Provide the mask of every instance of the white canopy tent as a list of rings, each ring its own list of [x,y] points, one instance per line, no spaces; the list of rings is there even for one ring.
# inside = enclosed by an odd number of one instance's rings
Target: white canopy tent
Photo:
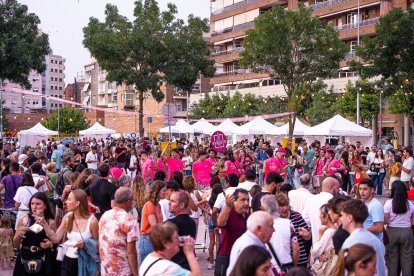
[[[29,146],[34,147],[40,141],[49,139],[50,134],[51,135],[58,135],[58,131],[56,131],[50,130],[45,127],[39,122],[36,125],[29,129],[20,131],[19,134],[20,147],[27,146]]]
[[[261,135],[266,134],[266,131],[277,129],[277,127],[264,119],[262,117],[258,116],[251,121],[241,126],[237,129],[236,129],[234,133],[238,135]]]
[[[372,130],[365,128],[354,123],[350,121],[339,115],[337,115],[332,118],[322,123],[308,129],[304,133],[305,136],[336,136],[357,137],[372,137]]]
[[[182,130],[187,128],[191,125],[184,120],[185,119],[179,119],[174,126],[171,126],[171,133],[183,133]],[[169,133],[169,128],[168,126],[160,129],[160,133]]]
[[[108,136],[109,135],[114,134],[117,132],[116,131],[105,127],[100,124],[101,123],[96,122],[94,125],[89,128],[88,129],[79,131],[79,135],[82,137],[80,138],[87,137],[104,138]]]
[[[289,123],[286,123],[286,124],[280,127],[267,130],[266,133],[268,135],[285,136],[289,134]],[[306,130],[310,129],[311,127],[307,125],[302,122],[297,118],[296,117],[295,124],[293,134],[295,136],[303,136]]]
[[[216,130],[219,131],[223,132],[226,136],[232,135],[234,133],[241,127],[237,125],[234,122],[227,118],[227,119],[223,121],[223,122],[218,125]],[[210,133],[211,135],[214,131]]]
[[[206,134],[210,134],[216,131],[217,129],[217,127],[213,125],[203,118],[191,125],[182,128],[181,133],[187,133],[191,134],[198,133]]]

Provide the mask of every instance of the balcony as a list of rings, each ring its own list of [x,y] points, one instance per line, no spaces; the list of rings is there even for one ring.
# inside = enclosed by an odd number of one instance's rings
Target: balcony
[[[136,94],[133,92],[125,92],[122,96],[122,101],[125,107],[133,107],[135,106],[135,102]]]
[[[105,94],[105,93],[107,90],[105,88],[101,87],[99,88],[98,89],[98,94]]]
[[[215,77],[230,76],[234,75],[250,73],[250,70],[246,69],[235,69],[237,70],[230,71],[219,73],[215,73]]]
[[[247,29],[253,27],[254,27],[254,21],[249,21],[251,22],[242,23],[244,24],[236,25],[231,27],[216,31],[211,34],[212,37],[220,35],[227,33],[234,32]]]
[[[212,15],[216,15],[233,10],[239,8],[243,7],[247,5],[252,4],[256,2],[260,1],[262,0],[247,0],[227,6],[220,9],[214,10],[212,13]]]
[[[310,7],[312,10],[316,10],[328,7],[334,5],[344,2],[346,2],[346,0],[327,0],[329,1],[320,2],[310,6]]]
[[[225,55],[229,55],[235,53],[239,53],[245,50],[245,48],[243,47],[238,47],[230,50],[221,51],[217,51],[210,54],[211,57],[216,57]]]
[[[336,31],[342,31],[347,30],[354,29],[358,28],[358,22],[354,23],[352,23],[334,27]],[[373,18],[359,22],[359,27],[374,25],[379,23],[379,18],[377,17],[375,18]]]

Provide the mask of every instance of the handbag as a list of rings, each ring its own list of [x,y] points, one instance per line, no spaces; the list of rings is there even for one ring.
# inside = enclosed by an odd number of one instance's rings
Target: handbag
[[[315,261],[311,267],[311,271],[313,275],[322,276],[326,276],[333,275],[333,272],[337,263],[338,257],[335,253],[334,249],[330,249],[330,250],[324,253],[327,259],[327,260],[323,262],[318,260],[318,259]]]
[[[61,261],[62,262],[66,254],[67,250],[67,245],[63,244],[59,244],[57,248],[57,254],[56,259],[57,261]]]
[[[43,266],[43,263],[45,259],[44,255],[42,258],[38,259],[33,259],[25,260],[21,258],[21,261],[23,265],[25,271],[29,274],[35,274],[40,272]]]
[[[276,262],[278,267],[279,267],[280,271],[280,272],[274,267],[272,267],[272,271],[275,276],[285,276],[287,271],[287,268],[282,265],[279,260],[275,251],[274,250],[273,246],[269,243],[267,243],[268,246],[270,250],[272,255]]]

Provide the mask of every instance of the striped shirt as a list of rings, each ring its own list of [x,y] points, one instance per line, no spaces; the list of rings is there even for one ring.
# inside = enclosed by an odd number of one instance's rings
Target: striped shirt
[[[308,260],[308,256],[305,244],[309,244],[310,246],[310,241],[307,241],[302,238],[299,234],[298,228],[301,227],[309,231],[311,231],[310,230],[307,224],[303,218],[300,213],[293,211],[290,212],[290,216],[289,218],[294,227],[297,236],[300,249],[300,254],[299,258],[298,265],[306,265]]]

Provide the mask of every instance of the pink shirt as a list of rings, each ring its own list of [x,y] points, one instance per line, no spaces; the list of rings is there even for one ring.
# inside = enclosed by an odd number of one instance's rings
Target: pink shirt
[[[124,171],[125,170],[115,167],[114,167],[110,169],[110,172],[111,176],[117,179],[119,179],[123,173]]]
[[[270,172],[275,172],[281,174],[284,178],[286,175],[284,169],[286,166],[286,159],[284,158],[280,159],[276,157],[272,157],[274,158],[270,158],[264,161],[265,167],[265,179]]]
[[[238,176],[239,176],[239,172],[238,169],[240,166],[237,161],[235,162],[233,162],[229,160],[225,161],[224,165],[227,166],[228,169],[225,175],[234,174]]]
[[[201,162],[198,160],[197,161],[193,163],[192,169],[196,182],[200,184],[201,185],[209,185],[210,183],[210,172],[212,171],[211,166],[211,162],[207,160],[205,160]]]
[[[333,174],[337,173],[335,172],[337,171],[332,171],[331,168],[336,168],[336,169],[340,168],[342,164],[341,163],[339,160],[335,159],[331,161],[328,171],[328,175]]]
[[[327,159],[321,160],[323,159],[319,159],[315,162],[316,168],[316,174],[317,176],[321,176],[323,173],[323,167],[325,166],[326,160]]]
[[[156,162],[158,172],[159,171],[164,171],[164,164],[161,158],[158,158]]]
[[[175,159],[168,157],[165,162],[166,162],[168,170],[168,174],[167,178],[168,180],[170,179],[172,174],[176,171],[182,171],[184,167],[184,166],[183,162],[179,159]]]
[[[146,161],[141,161],[141,163],[142,175],[144,179],[144,183],[147,183],[148,181],[148,174],[150,168],[151,170],[151,172],[149,176],[152,179],[154,179],[155,173],[154,164],[153,160],[148,158]]]

